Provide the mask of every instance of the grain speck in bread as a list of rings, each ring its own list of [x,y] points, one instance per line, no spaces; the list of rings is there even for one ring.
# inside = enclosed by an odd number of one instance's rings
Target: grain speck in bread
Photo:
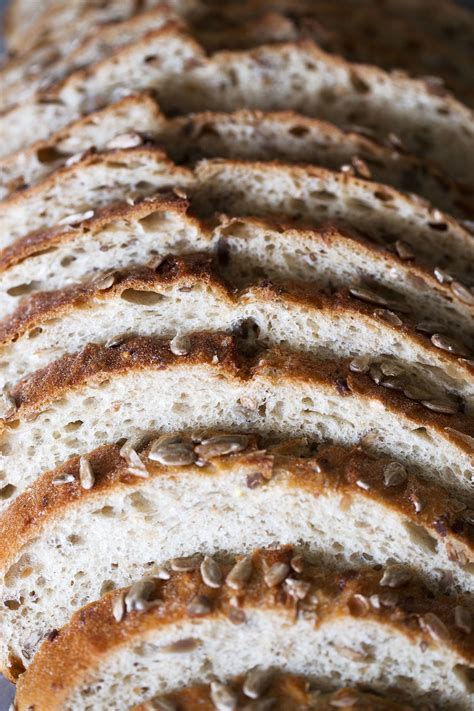
[[[158,576],[167,558],[182,558],[197,553],[213,555],[221,551],[247,553],[253,548],[290,544],[332,567],[387,566],[387,589],[411,578],[422,578],[432,591],[473,592],[474,528],[468,521],[469,510],[433,482],[426,483],[390,459],[373,457],[359,448],[349,450],[334,446],[311,447],[305,440],[269,446],[255,435],[209,432],[175,433],[151,439],[148,445],[135,444],[133,454],[128,444],[104,446],[43,475],[30,490],[19,496],[0,520],[0,534],[5,542],[0,557],[1,603],[3,610],[0,620],[0,665],[11,674],[14,658],[26,667],[48,630],[63,626],[77,608],[100,597],[105,591],[129,584],[143,576]],[[84,488],[84,461],[93,474],[93,486]],[[426,504],[418,513],[413,506],[415,496]],[[206,573],[206,579],[218,586],[218,575]]]
[[[65,356],[16,385],[9,393],[17,409],[13,413],[9,404],[0,439],[3,493],[2,509],[44,471],[100,445],[151,431],[203,427],[248,428],[282,437],[309,435],[319,440],[329,439],[347,446],[362,441],[369,451],[387,454],[467,498],[472,499],[472,466],[474,419],[462,414],[442,414],[408,398],[400,392],[378,386],[369,375],[351,371],[348,360],[318,361],[308,354],[295,354],[273,349],[262,352],[257,358],[238,352],[234,337],[217,333],[193,335],[185,355],[174,355],[167,340],[136,338],[115,346],[107,347],[91,344],[75,355]],[[413,501],[415,509],[422,507],[424,502]]]
[[[140,611],[126,611],[116,619],[113,614],[114,603],[121,595],[130,600],[138,588],[113,592],[75,614],[69,624],[45,642],[18,684],[17,701],[19,711],[25,711],[33,702],[37,711],[85,709],[92,695],[97,708],[119,709],[142,700],[142,687],[151,695],[198,681],[229,678],[261,664],[287,672],[308,674],[330,685],[336,673],[340,683],[350,684],[363,678],[366,685],[382,692],[389,688],[402,699],[412,695],[420,706],[425,701],[441,703],[444,709],[470,709],[471,690],[468,677],[473,661],[473,638],[454,626],[455,607],[465,602],[453,596],[430,598],[425,588],[410,583],[391,593],[389,606],[384,605],[387,590],[383,583],[386,570],[336,573],[306,564],[298,575],[291,569],[292,549],[257,553],[252,556],[251,576],[238,595],[227,584],[215,589],[204,585],[199,568],[186,572],[173,572],[167,581],[157,580],[148,586]],[[292,578],[305,584],[306,593],[301,601],[292,594]],[[221,567],[224,581],[236,559]],[[282,649],[291,649],[291,655],[282,655]],[[127,673],[127,686],[121,684]],[[120,692],[123,687],[127,703]]]
[[[222,280],[222,272],[207,254],[167,257],[157,268],[138,267],[109,274],[63,290],[39,293],[24,300],[10,318],[0,323],[0,389],[41,368],[67,353],[77,352],[90,342],[108,345],[124,342],[132,336],[155,336],[172,338],[176,335],[205,330],[235,332],[251,346],[273,344],[309,352],[318,357],[358,358],[353,367],[372,372],[375,379],[388,387],[419,392],[415,399],[438,401],[447,410],[474,413],[473,364],[464,357],[469,350],[460,342],[461,355],[439,348],[444,342],[440,333],[438,347],[430,340],[430,335],[417,330],[418,319],[355,298],[347,288],[329,295],[309,284],[272,282],[253,283],[241,289]]]

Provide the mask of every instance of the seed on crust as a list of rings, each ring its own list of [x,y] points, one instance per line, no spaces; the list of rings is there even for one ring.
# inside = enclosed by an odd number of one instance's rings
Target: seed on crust
[[[145,703],[144,707],[146,711],[178,711],[178,708],[175,703],[170,700],[160,696],[160,697],[157,696]]]
[[[351,361],[349,365],[349,369],[353,372],[360,373],[368,373],[370,366],[370,362],[368,358],[361,356],[357,356]]]
[[[404,261],[414,259],[415,255],[409,244],[401,240],[397,240],[395,243],[395,248],[398,255],[400,259]]]
[[[223,583],[223,574],[220,565],[210,556],[205,556],[200,567],[201,576],[203,581],[208,587],[215,588],[221,587]]]
[[[374,310],[373,315],[381,319],[387,323],[395,327],[399,327],[403,325],[403,321],[401,320],[399,316],[392,311],[388,309],[384,309],[380,308]]]
[[[119,455],[124,458],[128,465],[128,469],[129,473],[142,478],[147,478],[149,475],[148,471],[137,452],[132,446],[135,442],[132,440],[127,440],[120,450]]]
[[[94,284],[96,288],[101,291],[104,291],[112,287],[115,281],[116,277],[115,272],[109,272],[102,275],[98,278],[94,280]]]
[[[298,573],[302,573],[305,567],[305,561],[304,556],[300,554],[295,554],[292,558],[290,562],[290,566],[294,572]]]
[[[94,471],[89,460],[82,456],[79,461],[79,480],[83,489],[92,489],[95,483]]]
[[[121,592],[114,600],[112,609],[112,613],[114,618],[117,622],[121,622],[125,615],[126,610],[125,599],[125,593]]]
[[[345,689],[340,689],[332,695],[329,701],[329,706],[336,708],[352,708],[356,706],[361,701],[361,697],[355,690]]]
[[[406,481],[407,477],[407,472],[404,466],[398,462],[394,461],[389,463],[385,466],[383,471],[384,481],[385,486],[389,487],[396,486],[402,484]]]
[[[157,439],[152,445],[148,455],[149,459],[165,466],[186,466],[195,463],[197,458],[194,450],[191,444],[181,442],[161,443]]]
[[[429,400],[422,400],[421,403],[423,406],[432,411],[443,414],[455,414],[459,411],[459,407],[457,403],[453,400],[441,399],[433,399]]]
[[[243,692],[248,698],[257,699],[261,697],[267,690],[271,682],[272,676],[272,672],[268,670],[264,670],[258,667],[255,667],[249,671],[246,676],[243,685]]]
[[[79,224],[87,220],[92,218],[94,215],[94,210],[89,210],[82,213],[76,213],[66,216],[59,220],[57,224],[60,226],[74,226]]]
[[[212,610],[212,601],[207,596],[198,594],[193,597],[189,603],[187,607],[187,612],[192,616],[203,616],[209,614]]]
[[[432,638],[436,641],[443,641],[449,636],[446,626],[436,614],[429,612],[419,618],[419,623],[422,630],[429,633]]]
[[[289,595],[296,600],[304,600],[309,591],[311,586],[309,582],[302,580],[298,580],[294,578],[287,578],[285,582],[285,587]]]
[[[394,588],[400,587],[410,582],[412,576],[406,569],[399,565],[394,564],[387,566],[379,583],[380,586]]]
[[[238,707],[238,698],[231,688],[227,685],[217,681],[212,681],[210,687],[210,697],[216,711],[235,711]]]
[[[52,480],[52,484],[56,486],[64,485],[67,484],[75,482],[75,476],[71,473],[65,473],[59,475]]]
[[[170,349],[173,354],[177,356],[183,356],[188,355],[191,349],[191,339],[186,335],[177,333],[174,337],[170,342]]]
[[[456,627],[467,634],[470,634],[472,630],[472,616],[470,611],[465,607],[461,605],[457,605],[455,608],[455,623]]]
[[[285,580],[288,575],[290,571],[289,565],[282,563],[274,563],[264,574],[264,581],[268,587],[275,587],[281,584]]]
[[[470,352],[466,348],[465,346],[454,339],[439,333],[434,333],[431,337],[431,341],[435,347],[457,355],[464,356],[469,356]]]
[[[252,576],[253,568],[252,560],[250,556],[247,556],[236,562],[228,574],[225,581],[227,586],[235,590],[242,590],[249,582]]]
[[[466,304],[470,306],[474,306],[474,295],[471,290],[466,287],[458,282],[457,281],[453,281],[450,286],[450,288],[454,295],[461,301]]]
[[[465,433],[450,427],[444,427],[445,431],[450,433],[454,435],[467,445],[474,451],[474,437],[470,436]]]
[[[354,156],[351,161],[353,166],[358,174],[362,177],[366,179],[371,179],[372,174],[366,162],[362,159],[357,156]]]
[[[355,286],[349,288],[349,293],[354,297],[365,302],[377,305],[383,307],[387,307],[391,304],[385,298],[370,289],[363,287]]]
[[[224,435],[217,435],[203,440],[199,445],[195,447],[195,451],[202,459],[207,460],[214,457],[224,456],[233,453],[243,452],[248,446],[248,438],[246,435],[232,434],[226,434]]]
[[[442,284],[449,283],[453,282],[453,278],[450,274],[438,267],[435,267],[434,271],[434,275],[438,282]]]
[[[107,142],[105,147],[110,150],[117,149],[126,149],[141,146],[144,142],[142,137],[139,133],[132,131],[115,136],[114,138]]]
[[[196,570],[200,565],[202,561],[202,555],[194,555],[192,556],[187,556],[175,558],[170,561],[171,569],[175,572],[188,572]]]
[[[125,595],[125,606],[127,612],[148,610],[150,598],[155,588],[153,581],[148,578],[143,578],[132,585],[132,586]]]

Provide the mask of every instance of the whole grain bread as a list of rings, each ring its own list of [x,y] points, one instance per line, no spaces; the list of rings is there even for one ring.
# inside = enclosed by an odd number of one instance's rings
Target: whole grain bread
[[[46,138],[82,114],[101,107],[117,98],[117,93],[151,89],[156,92],[165,111],[232,110],[245,107],[266,110],[291,109],[341,125],[357,123],[373,130],[383,139],[393,131],[411,152],[429,157],[454,178],[470,183],[474,181],[474,170],[464,158],[472,152],[474,141],[471,111],[449,96],[433,96],[422,82],[388,74],[373,67],[353,65],[326,53],[311,42],[268,45],[252,50],[218,53],[207,59],[202,48],[188,36],[170,27],[152,32],[90,68],[74,73],[66,80],[0,117],[0,155],[4,156],[38,139]]]
[[[399,150],[389,142],[385,145],[358,132],[358,128],[343,130],[327,122],[302,116],[293,112],[265,112],[243,110],[228,114],[208,112],[167,120],[149,94],[131,95],[100,111],[94,112],[53,135],[50,139],[37,142],[0,161],[0,197],[4,197],[15,190],[33,185],[59,167],[76,160],[87,150],[103,151],[110,145],[136,145],[153,140],[175,161],[190,163],[202,158],[215,157],[254,160],[280,160],[289,162],[312,163],[334,170],[343,170],[402,191],[419,194],[437,207],[461,218],[472,216],[472,196],[429,163]]]
[[[325,224],[316,230],[280,219],[278,213],[271,218],[233,218],[223,215],[209,223],[199,220],[188,211],[186,201],[173,195],[161,195],[133,205],[125,204],[99,212],[92,218],[72,227],[61,227],[21,239],[0,255],[0,312],[3,318],[12,312],[29,295],[61,288],[96,278],[102,273],[134,265],[156,265],[168,254],[184,255],[197,251],[215,255],[223,275],[240,286],[265,278],[309,282],[321,289],[353,288],[359,299],[371,303],[374,307],[413,315],[417,329],[432,336],[437,333],[453,339],[443,349],[468,358],[474,345],[472,326],[472,310],[458,298],[449,283],[440,283],[431,272],[403,259],[397,254],[372,244],[355,232]],[[219,185],[216,180],[214,190],[219,196]],[[464,343],[459,343],[459,333],[463,334]]]
[[[473,637],[454,625],[456,606],[468,607],[468,615],[473,604],[452,596],[431,598],[423,587],[413,584],[386,591],[385,570],[337,573],[307,564],[297,574],[292,549],[256,553],[245,563],[248,570],[237,596],[228,579],[236,558],[223,565],[213,560],[210,564],[223,581],[218,588],[205,584],[199,568],[185,572],[170,572],[169,580],[154,580],[111,593],[75,614],[68,625],[45,641],[28,670],[18,682],[16,703],[19,711],[25,711],[33,702],[37,711],[61,709],[86,709],[91,695],[97,708],[119,709],[142,700],[143,686],[150,696],[195,682],[229,678],[257,665],[273,666],[286,672],[307,674],[329,685],[337,673],[339,683],[353,683],[363,677],[368,687],[382,692],[389,688],[402,700],[414,696],[420,706],[424,701],[441,703],[444,709],[469,709],[472,690],[467,677],[473,662]],[[306,590],[299,601],[293,586]],[[292,649],[289,655],[281,655],[281,649]]]
[[[431,591],[473,592],[474,538],[472,512],[438,486],[421,480],[393,461],[368,455],[359,448],[349,450],[334,446],[312,447],[304,440],[269,446],[258,437],[240,432],[232,434],[210,431],[175,433],[132,446],[108,445],[74,459],[42,476],[29,491],[20,495],[0,520],[0,532],[5,543],[0,556],[1,603],[4,610],[0,619],[0,666],[5,671],[21,664],[27,668],[37,648],[51,629],[59,629],[79,607],[101,597],[107,591],[129,585],[142,576],[158,576],[167,559],[201,554],[246,553],[257,547],[268,548],[288,543],[299,553],[310,553],[316,563],[334,568],[387,567],[387,587],[421,577]],[[426,502],[424,508],[416,513],[412,502],[415,497]]]
[[[124,341],[133,336],[155,336],[172,338],[176,335],[205,330],[235,332],[250,348],[272,344],[309,352],[318,357],[355,358],[352,368],[368,372],[378,382],[387,387],[406,391],[414,399],[445,411],[474,413],[473,363],[435,345],[439,340],[417,330],[417,321],[403,314],[399,315],[362,301],[345,288],[330,295],[306,283],[259,282],[240,289],[235,284],[223,282],[222,273],[209,254],[194,254],[181,257],[167,257],[155,268],[139,267],[112,273],[66,289],[37,294],[25,300],[12,316],[0,323],[0,390],[65,355],[79,351],[90,342],[104,345]]]
[[[380,386],[367,374],[351,371],[348,360],[317,360],[309,354],[295,354],[275,348],[250,355],[241,352],[232,336],[217,333],[196,335],[170,340],[132,338],[121,344],[107,347],[91,344],[75,355],[67,355],[19,383],[2,397],[3,418],[1,422],[2,510],[43,472],[70,458],[125,436],[131,437],[157,430],[165,431],[200,427],[249,428],[278,437],[309,436],[319,440],[331,440],[346,446],[362,443],[371,451],[392,456],[429,479],[436,481],[472,501],[472,451],[474,432],[474,418],[460,414],[443,414],[409,398],[400,392]],[[413,504],[415,510],[423,507],[424,503],[415,498]]]

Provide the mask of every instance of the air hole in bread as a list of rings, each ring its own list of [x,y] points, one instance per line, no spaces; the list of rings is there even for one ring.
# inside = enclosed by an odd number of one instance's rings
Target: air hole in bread
[[[36,155],[39,162],[43,164],[53,164],[59,161],[63,160],[68,157],[61,153],[53,146],[46,146],[37,150]]]
[[[136,491],[128,497],[132,507],[137,510],[144,513],[149,513],[155,510],[155,508],[152,502],[140,492]]]
[[[28,332],[28,338],[31,339],[35,338],[43,332],[43,329],[40,327],[35,327]]]
[[[305,126],[299,125],[295,125],[290,128],[288,132],[293,136],[299,138],[301,138],[305,136],[309,133],[309,128]]]
[[[113,581],[109,580],[104,580],[100,588],[100,597],[114,590],[116,586],[115,585]]]
[[[67,267],[77,259],[72,255],[66,255],[65,257],[61,259],[60,264],[63,267]]]
[[[20,296],[27,295],[35,291],[37,291],[40,286],[40,282],[31,282],[27,283],[21,284],[7,290],[7,294],[11,296],[16,297]]]
[[[72,432],[76,431],[83,425],[83,421],[81,420],[75,420],[77,421],[72,421],[67,424],[63,429],[67,432]]]
[[[7,484],[7,485],[1,488],[0,491],[0,500],[7,500],[11,498],[14,494],[16,490],[16,487],[10,484]]]
[[[424,551],[430,553],[436,553],[438,548],[438,541],[426,531],[426,529],[419,525],[409,521],[404,522],[404,526],[411,542],[418,546]]]
[[[459,664],[454,666],[453,671],[463,684],[467,693],[472,694],[474,693],[474,668]]]
[[[321,200],[325,202],[332,201],[337,199],[337,195],[332,192],[325,190],[321,190],[317,191],[310,191],[309,196],[318,200]]]
[[[82,537],[76,534],[72,534],[67,537],[67,541],[73,545],[79,545],[83,543],[84,541]]]
[[[94,516],[95,515],[100,516],[106,518],[115,518],[116,516],[116,512],[113,506],[107,505],[103,507],[92,512]]]
[[[130,303],[147,306],[154,305],[158,303],[163,300],[163,296],[155,292],[149,291],[144,291],[132,289],[126,289],[120,296],[121,299]]]

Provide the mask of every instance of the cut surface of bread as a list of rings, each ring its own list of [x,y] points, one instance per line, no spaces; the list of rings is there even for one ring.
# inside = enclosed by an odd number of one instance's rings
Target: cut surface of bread
[[[317,564],[335,567],[387,566],[394,584],[421,576],[432,591],[473,592],[474,536],[472,513],[443,489],[409,474],[397,463],[365,454],[360,448],[349,450],[334,446],[309,447],[305,442],[285,442],[271,448],[253,435],[210,432],[175,433],[136,447],[105,446],[44,475],[30,490],[19,497],[0,520],[0,532],[5,543],[0,558],[1,602],[0,633],[0,662],[4,671],[12,668],[14,658],[26,667],[49,630],[63,626],[74,611],[114,588],[122,587],[145,575],[156,576],[167,559],[202,554],[235,553],[290,544],[299,552],[310,551]],[[411,501],[416,497],[427,504],[417,513]],[[84,466],[92,475],[86,482]]]
[[[243,565],[248,567],[237,591],[232,587],[235,558],[225,565],[213,560],[204,567],[204,576],[211,585],[205,584],[198,561],[195,570],[169,573],[170,579],[141,582],[132,588],[110,593],[75,614],[68,625],[45,641],[26,673],[19,679],[16,702],[20,711],[24,711],[33,703],[38,711],[89,709],[92,696],[95,707],[122,708],[142,700],[143,693],[167,692],[194,682],[230,678],[258,665],[316,677],[323,683],[351,684],[363,678],[369,689],[397,692],[399,700],[414,696],[420,704],[424,701],[439,703],[445,708],[470,709],[472,689],[466,679],[474,659],[472,636],[454,626],[455,607],[468,604],[454,596],[430,598],[424,587],[411,584],[387,590],[384,570],[335,573],[311,564],[296,565],[303,572],[297,573],[292,549],[254,553]],[[211,564],[219,580],[219,588],[206,574]]]
[[[408,391],[414,399],[437,402],[441,409],[474,413],[474,365],[465,359],[435,346],[429,335],[416,330],[416,321],[364,302],[345,290],[329,295],[307,284],[262,282],[239,289],[223,281],[221,273],[208,254],[195,254],[182,257],[168,257],[154,269],[145,267],[113,272],[87,283],[58,291],[41,293],[26,299],[10,318],[0,323],[0,390],[67,353],[77,352],[89,342],[103,344],[122,342],[133,336],[155,336],[172,338],[176,335],[205,330],[236,332],[251,346],[272,344],[309,352],[318,357],[357,357],[352,367],[369,371],[375,379],[388,387]]]
[[[80,162],[54,172],[37,185],[27,190],[15,194],[3,202],[0,214],[0,250],[22,235],[60,223],[64,225],[73,225],[92,217],[95,209],[115,202],[154,194],[157,190],[177,186],[185,186],[192,181],[192,174],[184,168],[179,168],[169,161],[163,152],[155,148],[135,148],[112,150],[102,154],[86,155]]]
[[[151,89],[155,91],[164,110],[184,112],[212,109],[227,111],[245,107],[266,110],[291,109],[341,125],[356,123],[374,130],[382,139],[394,131],[411,152],[430,158],[454,178],[470,183],[474,182],[474,169],[466,163],[465,156],[472,152],[474,137],[471,111],[452,98],[430,94],[423,82],[389,74],[375,68],[351,64],[327,54],[311,42],[266,45],[253,50],[218,53],[207,59],[202,48],[188,36],[169,27],[148,33],[145,38],[118,51],[92,68],[74,73],[62,83],[23,103],[0,117],[0,155],[6,155],[36,140],[48,137],[83,113],[87,113],[118,98],[118,93]]]
[[[327,122],[302,116],[293,112],[265,112],[243,110],[228,114],[208,112],[167,120],[151,97],[142,94],[127,97],[121,101],[76,122],[46,140],[37,142],[0,161],[0,197],[4,197],[15,190],[36,184],[39,180],[67,162],[75,161],[86,150],[104,151],[110,144],[139,144],[152,138],[175,161],[180,163],[215,157],[252,160],[277,160],[312,163],[334,170],[344,169],[362,177],[422,196],[438,208],[460,217],[472,215],[470,195],[428,163],[398,150],[392,145],[384,145],[354,130],[343,130]]]
[[[222,682],[215,681],[210,684],[197,684],[166,695],[158,695],[135,707],[133,711],[159,711],[160,707],[165,710],[178,708],[182,711],[217,711],[226,704],[230,708],[233,702],[236,709],[245,708],[252,709],[257,703],[265,709],[265,704],[274,711],[332,711],[337,707],[348,707],[356,711],[400,711],[400,704],[394,700],[391,694],[375,694],[352,687],[341,688],[335,691],[322,690],[317,683],[312,683],[305,677],[288,674],[277,673],[261,668],[255,668],[243,676]],[[262,680],[262,688],[257,691],[254,687],[254,679]],[[413,711],[413,707],[406,704],[403,711]],[[251,699],[259,699],[252,705]]]
[[[310,436],[318,440],[330,440],[349,447],[362,441],[369,451],[388,454],[430,479],[435,480],[468,499],[472,499],[472,440],[474,433],[474,419],[465,415],[438,413],[396,391],[379,386],[369,375],[351,371],[347,360],[319,361],[308,354],[293,354],[274,348],[255,356],[246,356],[237,349],[234,337],[218,333],[194,335],[172,341],[142,338],[131,339],[116,346],[89,345],[77,354],[65,356],[16,385],[2,400],[5,418],[2,422],[0,465],[2,469],[2,510],[17,495],[27,488],[41,473],[78,454],[119,439],[158,430],[164,431],[200,427],[249,428],[278,437]],[[414,500],[414,508],[424,505]]]
[[[171,195],[162,195],[133,205],[122,205],[99,214],[72,228],[61,228],[28,236],[4,251],[0,258],[0,312],[3,317],[14,310],[25,296],[61,288],[86,281],[103,272],[133,265],[156,264],[167,254],[184,254],[197,251],[215,254],[225,275],[237,284],[244,285],[266,277],[279,280],[298,280],[310,282],[322,289],[365,287],[361,298],[379,307],[412,314],[423,332],[449,334],[457,339],[462,332],[466,345],[459,344],[454,352],[469,358],[469,348],[474,346],[472,327],[472,309],[457,299],[449,283],[441,283],[429,272],[389,251],[368,242],[356,233],[326,225],[318,229],[309,229],[278,219],[282,207],[275,203],[273,218],[232,218],[223,216],[209,225],[188,214],[185,201]],[[223,189],[229,190],[229,183],[219,186],[220,171],[216,171],[214,190],[218,204],[223,205]],[[239,193],[240,212],[253,212],[256,203],[249,196],[249,209],[244,211]]]

